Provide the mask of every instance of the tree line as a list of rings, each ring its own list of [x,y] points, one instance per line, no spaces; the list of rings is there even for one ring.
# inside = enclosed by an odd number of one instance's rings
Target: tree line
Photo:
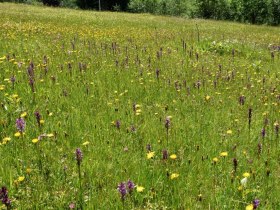
[[[138,13],[149,13],[163,15],[182,16],[190,18],[200,18],[222,20],[228,20],[248,23],[257,24],[280,25],[280,0],[0,0],[0,1],[9,1],[23,3],[28,3],[32,4],[37,3],[42,3],[51,6],[58,6],[75,8],[100,10],[120,11],[124,11]]]

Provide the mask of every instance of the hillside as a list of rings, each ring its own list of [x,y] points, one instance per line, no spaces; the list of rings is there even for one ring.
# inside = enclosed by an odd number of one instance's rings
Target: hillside
[[[5,3],[0,3],[0,106],[0,185],[8,188],[8,196],[1,188],[0,195],[4,208],[27,209],[199,209],[280,209],[279,195],[280,189],[279,129],[280,113],[279,105],[280,27],[257,26],[218,21],[194,20],[145,14],[85,11]],[[12,203],[7,202],[7,195]]]

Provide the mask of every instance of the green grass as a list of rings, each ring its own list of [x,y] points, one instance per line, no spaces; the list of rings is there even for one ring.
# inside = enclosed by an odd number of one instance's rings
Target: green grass
[[[2,143],[0,147],[0,185],[7,186],[13,209],[67,209],[71,203],[84,209],[245,209],[255,198],[260,200],[259,209],[280,209],[280,177],[279,138],[275,130],[280,117],[279,100],[279,51],[274,50],[274,60],[271,56],[272,46],[280,46],[280,29],[266,26],[255,26],[226,22],[194,20],[148,15],[73,10],[1,3],[0,8],[0,103],[0,139]],[[146,188],[141,192],[134,191],[122,201],[117,185],[130,179],[137,185]],[[18,138],[13,135],[17,132],[16,121],[25,111],[26,133]],[[75,154],[76,148],[81,148],[83,156],[80,181]],[[29,82],[30,76],[26,73],[31,61],[34,65],[34,94]],[[165,148],[169,155],[176,154],[178,158],[163,160],[162,152]],[[242,186],[241,181],[245,172],[251,173],[246,186]],[[149,143],[155,155],[153,159],[147,159],[148,152],[146,148]],[[34,114],[38,110],[44,123],[39,126]],[[165,124],[167,116],[172,116],[168,136]],[[53,137],[45,137],[36,143],[31,142],[43,134],[53,134]],[[133,109],[133,104],[140,104],[140,115]],[[252,111],[251,125],[249,130],[248,115],[250,107]],[[244,105],[240,105],[239,99],[242,95],[246,97]],[[237,158],[238,166],[234,172],[233,158]],[[16,79],[14,85],[9,79],[14,75]],[[220,157],[221,152],[228,152],[227,157]],[[118,119],[121,123],[119,129],[115,126]],[[171,180],[172,174],[179,174],[177,178]],[[261,132],[264,127],[266,132],[263,139]],[[10,141],[5,143],[4,137],[10,137]],[[263,145],[260,152],[257,144]],[[159,68],[159,78],[155,75]],[[131,131],[132,125],[137,131]],[[18,177],[25,177],[19,182]],[[212,160],[216,157],[218,162]]]

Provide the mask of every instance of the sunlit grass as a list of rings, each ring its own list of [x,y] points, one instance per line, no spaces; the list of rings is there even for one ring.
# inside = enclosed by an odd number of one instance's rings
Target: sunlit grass
[[[102,209],[243,209],[254,207],[259,199],[259,209],[279,209],[279,122],[279,63],[280,29],[266,26],[253,26],[227,22],[193,20],[147,15],[73,10],[0,3],[1,20],[0,27],[0,96],[1,107],[0,184],[7,187],[12,207],[19,209],[65,209],[69,208]],[[25,125],[23,130],[16,126],[16,119],[24,120]]]

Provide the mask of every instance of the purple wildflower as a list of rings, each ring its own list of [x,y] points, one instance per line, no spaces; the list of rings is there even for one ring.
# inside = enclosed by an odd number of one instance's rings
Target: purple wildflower
[[[69,205],[69,209],[75,209],[75,204],[74,203],[70,203]]]
[[[159,78],[160,70],[158,69],[156,69],[156,76],[158,80]]]
[[[266,134],[266,131],[264,127],[261,132],[262,138],[264,138]]]
[[[22,133],[24,132],[26,124],[25,123],[24,119],[22,118],[18,118],[16,121],[16,126],[19,132]]]
[[[163,160],[167,160],[168,158],[168,152],[165,148],[162,152],[162,158]]]
[[[34,81],[34,79],[30,78],[29,81],[30,86],[33,93],[35,92]]]
[[[10,79],[10,80],[13,84],[16,80],[15,76],[13,75]]]
[[[245,95],[244,97],[243,95],[239,97],[239,103],[240,105],[244,105],[245,103]]]
[[[262,151],[262,144],[260,143],[258,143],[258,154],[260,155]]]
[[[234,171],[236,172],[238,164],[238,162],[236,158],[233,159]]]
[[[171,122],[170,117],[167,117],[165,121],[165,128],[168,130],[170,128]]]
[[[248,113],[248,117],[249,129],[250,129],[252,117],[252,108],[249,108]]]
[[[37,110],[34,114],[36,118],[39,128],[41,124],[40,125],[41,116],[39,112]]]
[[[121,195],[121,199],[124,200],[127,193],[126,186],[124,182],[121,182],[118,186],[118,188],[117,188]]]
[[[116,128],[119,129],[120,129],[121,124],[120,120],[117,120],[115,123]]]
[[[151,150],[151,146],[152,145],[148,144],[146,146],[147,151],[150,152]]]
[[[83,158],[83,156],[82,152],[80,148],[77,148],[76,151],[76,158],[78,166],[80,166]]]
[[[257,208],[260,204],[260,200],[258,199],[254,199],[256,200],[253,200],[252,204],[253,202],[253,209],[257,209]]]
[[[11,201],[8,197],[8,191],[6,187],[2,187],[0,191],[0,198],[2,202],[7,208],[8,209],[11,205]]]
[[[131,193],[132,193],[133,189],[135,188],[135,184],[130,180],[128,180],[127,184],[128,192]]]

